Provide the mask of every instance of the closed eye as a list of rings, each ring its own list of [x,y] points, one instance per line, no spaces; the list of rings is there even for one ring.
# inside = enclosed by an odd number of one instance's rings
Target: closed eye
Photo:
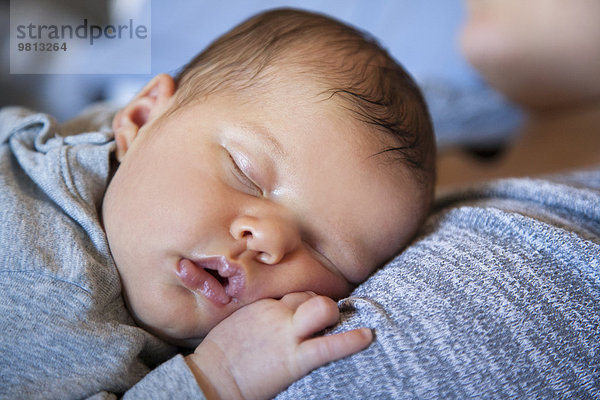
[[[250,194],[255,195],[261,196],[263,193],[262,189],[244,172],[232,155],[228,152],[229,159],[231,163],[233,173],[236,179],[250,191]]]

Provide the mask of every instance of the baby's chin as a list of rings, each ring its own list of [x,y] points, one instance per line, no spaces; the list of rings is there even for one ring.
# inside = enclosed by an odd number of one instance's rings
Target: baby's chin
[[[178,347],[194,349],[201,343],[205,336],[185,336],[181,334],[176,334],[170,333],[163,331],[140,325],[143,329],[151,333],[162,340],[167,343]]]
[[[186,334],[181,332],[180,329],[172,328],[166,329],[158,328],[145,323],[136,317],[135,313],[132,314],[137,325],[141,328],[167,343],[178,347],[189,348],[196,348],[201,343],[205,336],[198,335]]]

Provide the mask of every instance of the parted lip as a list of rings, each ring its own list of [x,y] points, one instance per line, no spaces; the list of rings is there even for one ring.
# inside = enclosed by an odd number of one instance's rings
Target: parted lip
[[[234,298],[239,298],[243,291],[245,282],[245,275],[243,267],[239,264],[228,259],[224,256],[202,256],[204,257],[187,258],[183,258],[179,261],[176,272],[184,285],[189,289],[202,294],[210,300],[218,304],[228,304]]]
[[[228,296],[237,297],[242,293],[244,287],[245,279],[244,269],[237,263],[229,260],[224,256],[209,256],[192,260],[194,264],[206,270],[215,271],[221,279],[217,278],[222,284]]]

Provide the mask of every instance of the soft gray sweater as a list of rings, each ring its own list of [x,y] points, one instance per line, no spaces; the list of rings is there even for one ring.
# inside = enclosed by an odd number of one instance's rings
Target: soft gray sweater
[[[109,176],[109,163],[114,144],[110,130],[65,137],[55,136],[61,129],[50,116],[12,108],[0,112],[0,398],[26,399],[30,398],[59,399],[82,398],[109,399],[126,393],[125,398],[156,399],[204,398],[182,356],[176,356],[176,350],[135,325],[122,300],[120,283],[99,218],[99,211]]]

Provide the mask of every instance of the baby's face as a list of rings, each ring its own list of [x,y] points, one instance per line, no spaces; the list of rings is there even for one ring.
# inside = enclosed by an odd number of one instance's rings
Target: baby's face
[[[111,250],[122,280],[127,304],[138,324],[160,336],[180,344],[195,345],[218,323],[240,307],[263,298],[279,298],[289,292],[310,291],[336,298],[345,296],[405,243],[416,230],[418,205],[415,186],[405,173],[392,173],[388,162],[374,154],[382,150],[383,143],[364,131],[368,129],[331,100],[324,101],[314,95],[317,91],[304,84],[292,82],[273,88],[266,94],[245,97],[218,95],[182,108],[159,123],[154,120],[143,126],[127,152],[108,188],[103,206],[103,218]]]

